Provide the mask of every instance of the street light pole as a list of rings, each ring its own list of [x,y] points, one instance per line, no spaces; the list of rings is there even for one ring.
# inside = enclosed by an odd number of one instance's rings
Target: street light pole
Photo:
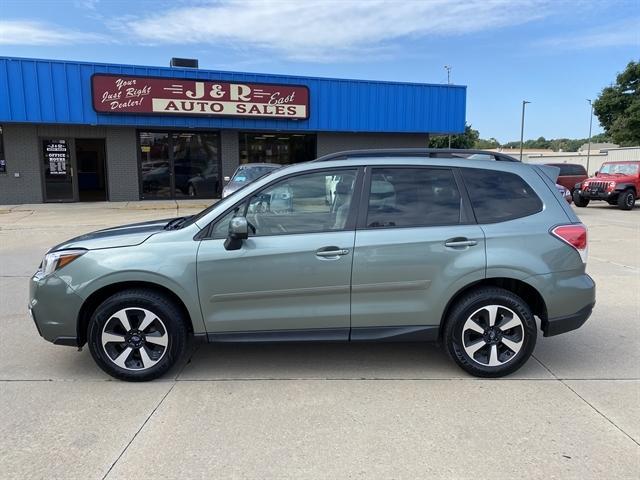
[[[523,99],[522,104],[521,129],[520,148],[520,160],[522,163],[523,157],[523,146],[524,128],[525,108],[526,104],[532,103]]]
[[[452,66],[446,65],[444,67],[447,72],[447,85],[450,85],[450,74]],[[449,134],[448,137],[448,148],[451,149],[451,134]]]
[[[587,158],[586,167],[587,175],[589,172],[590,153],[591,145],[592,130],[593,108],[593,104],[591,99],[587,99],[588,104],[589,102],[590,108],[590,117],[589,130],[588,147]]]

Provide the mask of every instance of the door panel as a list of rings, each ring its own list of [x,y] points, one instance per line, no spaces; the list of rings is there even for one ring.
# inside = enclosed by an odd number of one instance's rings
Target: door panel
[[[466,284],[483,279],[485,275],[485,251],[483,230],[476,225],[458,225],[452,226],[366,230],[357,231],[356,236],[352,282],[352,328],[379,326],[438,325],[449,298],[460,288]],[[473,246],[445,247],[446,240],[463,238],[475,242]]]
[[[259,331],[263,330],[344,329],[341,336],[344,341],[348,339],[351,263],[355,236],[353,231],[332,232],[255,237],[245,240],[241,249],[227,252],[223,246],[224,240],[202,240],[198,254],[198,282],[200,299],[208,333]],[[326,247],[336,247],[349,252],[329,257],[315,254]]]

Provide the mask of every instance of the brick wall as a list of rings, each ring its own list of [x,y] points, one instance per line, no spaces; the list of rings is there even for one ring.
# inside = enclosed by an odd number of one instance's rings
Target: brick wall
[[[0,174],[0,204],[42,203],[43,197],[37,137],[37,127],[30,125],[19,125],[3,124],[3,136],[7,170],[7,174]],[[14,177],[17,173],[20,177]]]
[[[39,125],[3,124],[4,145],[7,164],[7,174],[0,174],[0,204],[39,203],[43,201],[42,164],[40,145],[40,138],[66,138],[71,140],[70,147],[73,156],[75,147],[73,138],[104,138],[107,158],[107,187],[109,200],[114,201],[139,200],[139,187],[135,128],[126,127],[100,127],[78,126]],[[19,177],[14,176],[19,172]]]
[[[231,177],[235,170],[239,164],[239,132],[236,130],[221,130],[221,151],[222,173],[222,177]]]
[[[129,127],[106,127],[3,124],[5,150],[7,163],[7,174],[0,174],[0,204],[39,203],[43,201],[43,195],[41,158],[39,142],[41,137],[64,138],[71,139],[72,156],[74,147],[73,138],[104,138],[106,147],[108,196],[109,201],[131,201],[139,199],[139,176],[137,160],[136,129]],[[317,134],[317,156],[342,150],[376,148],[427,147],[428,134],[375,134],[353,133],[328,133],[322,132]],[[239,132],[235,130],[223,130],[220,137],[222,169],[222,176],[231,176],[239,164]],[[20,172],[19,178],[14,177],[15,172]]]

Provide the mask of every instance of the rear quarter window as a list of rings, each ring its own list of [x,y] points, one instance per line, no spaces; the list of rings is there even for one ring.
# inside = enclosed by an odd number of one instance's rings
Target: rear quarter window
[[[478,223],[495,223],[525,217],[542,211],[543,203],[530,185],[519,176],[513,173],[491,170],[465,168],[461,169],[463,177],[472,205]]]
[[[560,169],[560,176],[573,176],[586,175],[585,169],[581,165],[571,164],[560,164],[562,165],[557,165]]]

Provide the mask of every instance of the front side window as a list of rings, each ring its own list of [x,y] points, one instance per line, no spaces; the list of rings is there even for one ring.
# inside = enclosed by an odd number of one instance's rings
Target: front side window
[[[256,229],[254,236],[260,236],[338,231],[345,229],[349,214],[356,176],[356,170],[336,170],[338,171],[310,173],[288,178],[276,183],[253,195],[246,206],[246,218]]]
[[[531,187],[518,175],[511,173],[492,170],[463,168],[462,173],[478,223],[495,223],[528,216],[540,212],[543,206],[542,202]]]
[[[374,168],[372,172],[366,224],[367,228],[400,227],[416,227],[459,224],[461,220],[461,197],[452,171],[447,169],[423,168]]]

